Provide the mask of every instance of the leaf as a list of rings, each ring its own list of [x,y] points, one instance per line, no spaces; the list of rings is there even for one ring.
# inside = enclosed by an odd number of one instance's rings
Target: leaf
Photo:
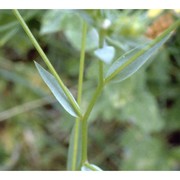
[[[81,50],[81,46],[82,30],[82,19],[79,14],[75,13],[67,13],[62,22],[62,24],[64,32],[65,35],[68,40],[72,45],[72,46],[78,50]],[[99,38],[97,30],[95,28],[88,26],[86,40],[86,51],[90,51],[98,47]]]
[[[152,55],[165,43],[170,36],[170,34],[168,34],[161,40],[157,43],[153,44],[151,43],[147,45],[147,44],[144,45],[136,48],[128,52],[122,56],[117,60],[113,63],[106,74],[105,78],[109,80],[115,77],[116,75],[116,82],[120,82],[120,81],[124,80],[136,72]]]
[[[78,116],[76,112],[74,110],[66,95],[65,94],[57,81],[54,76],[44,69],[41,65],[36,62],[35,63],[36,67],[38,70],[42,78],[49,88],[55,97],[58,101],[68,113],[75,117],[77,117]],[[78,104],[77,103],[70,92],[69,92],[73,99],[74,103],[76,103],[78,107]]]
[[[72,131],[70,138],[69,146],[68,151],[67,168],[67,170],[78,170],[80,166],[81,160],[81,151],[82,147],[81,144],[82,140],[81,140],[82,138],[81,133],[82,135],[81,130],[82,130],[81,125],[83,123],[78,123],[79,128],[78,126],[79,131],[78,132],[77,137],[76,137],[75,130],[77,124],[75,122],[75,124]],[[75,138],[77,138],[78,138],[78,144],[75,144]],[[77,158],[75,159],[72,158]],[[75,147],[76,145],[76,149]]]
[[[141,92],[133,98],[123,107],[121,117],[125,121],[127,121],[133,125],[134,125],[139,128],[142,132],[149,133],[161,131],[164,126],[164,122],[160,115],[160,113],[155,99],[150,93],[146,92]]]
[[[54,33],[62,30],[67,39],[72,45],[72,46],[78,50],[81,50],[81,46],[82,28],[82,18],[78,12],[77,11],[67,10],[48,10],[45,14],[43,18],[40,31],[42,35],[50,33]],[[86,46],[86,51],[89,51],[93,49],[98,47],[99,37],[97,32],[95,28],[89,26],[87,31]]]
[[[94,53],[99,59],[105,63],[109,64],[111,63],[113,59],[115,54],[115,50],[114,47],[110,46],[105,46],[102,48],[98,49],[94,51]]]
[[[40,33],[43,35],[45,34],[54,33],[62,29],[62,25],[61,24],[63,23],[61,23],[64,17],[66,11],[62,11],[53,9],[54,10],[50,10],[46,11],[46,12],[43,17],[41,27]]]
[[[123,170],[162,170],[169,169],[168,164],[167,152],[165,151],[170,151],[165,148],[165,147],[161,137],[155,136],[148,134],[142,133],[139,129],[139,128],[132,127],[123,132],[122,136],[121,134],[120,144],[123,152],[122,156],[120,169]]]
[[[102,171],[102,169],[97,166],[93,164],[86,163],[81,167],[81,171]]]

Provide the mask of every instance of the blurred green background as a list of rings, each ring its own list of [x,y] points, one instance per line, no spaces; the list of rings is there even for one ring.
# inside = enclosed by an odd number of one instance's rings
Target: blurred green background
[[[180,29],[177,29],[166,44],[137,73],[121,83],[107,85],[93,110],[90,117],[89,124],[88,154],[90,163],[96,164],[104,170],[180,170],[180,78]],[[73,127],[74,119],[68,115],[56,101],[42,80],[35,67],[33,59],[44,65],[43,62],[13,14],[11,10],[0,10],[0,170],[65,170],[68,150],[70,133]],[[70,90],[76,97],[81,40],[82,19],[88,23],[88,29],[83,96],[82,108],[85,110],[97,84],[97,67],[98,61],[93,52],[98,46],[98,32],[103,29],[106,34],[106,42],[116,48],[116,54],[114,60],[122,54],[138,45],[151,40],[178,18],[179,14],[172,10],[161,11],[139,10],[21,10],[20,12],[24,18],[43,49]]]

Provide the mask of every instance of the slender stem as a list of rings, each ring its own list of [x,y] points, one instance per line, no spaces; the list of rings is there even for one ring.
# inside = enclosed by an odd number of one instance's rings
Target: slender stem
[[[77,101],[79,105],[81,104],[82,90],[83,78],[84,70],[84,66],[85,52],[86,42],[87,26],[86,22],[83,21],[83,24],[82,37],[81,53],[80,61],[79,70],[79,74],[78,89],[78,96]]]
[[[82,116],[81,113],[79,106],[77,106],[77,105],[74,101],[71,95],[67,89],[67,87],[66,87],[61,79],[52,65],[46,55],[43,51],[39,44],[38,43],[35,38],[26,24],[24,20],[18,11],[19,10],[13,10],[13,11],[15,15],[19,21],[24,30],[28,36],[38,52],[39,52],[40,55],[48,67],[51,72],[55,77],[59,83],[64,92],[71,104],[75,111],[78,115],[80,117]]]
[[[102,91],[103,87],[104,86],[99,84],[97,88],[96,87],[96,91],[95,91],[93,96],[91,100],[85,113],[83,117],[83,120],[86,121],[87,121],[88,118],[91,112],[98,97]]]
[[[71,169],[72,171],[77,170],[77,166],[76,168],[77,162],[78,148],[79,135],[81,134],[79,134],[80,128],[80,119],[78,118],[77,117],[74,125],[75,127],[74,132],[75,130],[74,134],[74,138],[73,136],[74,140],[73,154],[72,157],[72,165]]]
[[[79,72],[78,89],[78,94],[77,101],[80,107],[81,104],[82,92],[83,79],[84,67],[85,52],[86,40],[87,29],[87,25],[84,21],[83,23],[82,36],[81,52],[80,59]],[[79,134],[80,128],[80,118],[76,118],[75,125],[75,130],[74,143],[72,164],[72,170],[77,170],[76,164],[77,164],[78,145],[80,140],[79,135],[80,137],[80,132]]]
[[[87,155],[87,143],[88,145],[87,141],[88,137],[87,139],[88,130],[87,125],[87,121],[83,119],[82,122],[82,155],[81,162],[81,166],[86,162],[88,161],[87,158],[88,160]]]
[[[103,71],[103,62],[101,61],[99,61],[99,83],[102,84],[103,84],[104,79],[103,76],[104,72]],[[102,48],[103,47],[104,39],[104,34],[103,30],[100,31],[99,42],[99,48]]]
[[[81,165],[82,165],[87,162],[87,120],[94,106],[96,101],[97,101],[98,96],[101,94],[103,87],[100,83],[96,90],[92,98],[86,111],[82,120],[82,158]]]
[[[87,121],[90,114],[95,104],[95,101],[96,103],[98,97],[101,93],[104,85],[103,68],[103,62],[101,61],[99,61],[99,84],[92,98],[84,115],[82,119],[82,158],[81,165],[82,165],[87,162],[87,132],[88,130],[87,125]],[[101,48],[103,47],[104,39],[104,34],[103,30],[100,31],[99,48]]]
[[[103,84],[104,79],[103,74],[103,62],[101,61],[97,62],[99,63],[99,83],[102,84]]]

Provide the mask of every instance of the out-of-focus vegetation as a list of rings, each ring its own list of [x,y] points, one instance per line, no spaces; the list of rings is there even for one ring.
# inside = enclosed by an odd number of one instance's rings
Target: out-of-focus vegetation
[[[180,170],[180,121],[179,117],[180,101],[180,29],[178,28],[163,48],[151,59],[151,63],[147,64],[134,75],[120,83],[107,85],[91,114],[89,124],[89,148],[88,152],[90,161],[99,166],[104,170]],[[42,62],[39,56],[11,11],[1,9],[0,14],[0,170],[65,170],[70,133],[72,129],[74,121],[56,102],[35,68],[33,60]],[[76,95],[81,41],[82,18],[88,22],[88,31],[85,68],[85,80],[83,90],[83,107],[86,107],[92,96],[93,90],[97,82],[97,60],[93,53],[98,45],[98,29],[103,26],[107,35],[107,42],[116,48],[115,59],[132,48],[153,38],[165,29],[180,16],[173,11],[164,11],[155,16],[149,16],[149,11],[144,10],[26,10],[20,10],[22,15],[54,66],[74,95]]]

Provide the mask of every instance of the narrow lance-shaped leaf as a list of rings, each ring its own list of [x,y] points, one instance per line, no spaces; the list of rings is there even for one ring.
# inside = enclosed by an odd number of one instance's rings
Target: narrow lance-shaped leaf
[[[134,73],[151,57],[167,40],[170,36],[170,33],[176,28],[180,25],[180,20],[178,20],[166,30],[159,36],[153,41],[147,45],[146,45],[143,47],[140,48],[142,49],[138,51],[138,48],[131,51],[127,53],[123,56],[121,57],[115,62],[111,66],[106,74],[105,79],[105,83],[106,83],[111,80],[117,76],[118,76],[119,80],[120,81],[121,81],[127,78]]]
[[[151,43],[140,46],[132,50],[131,50],[122,56],[112,64],[107,73],[105,77],[105,78],[109,80],[115,77],[116,75],[115,81],[118,82],[124,80],[136,72],[152,55],[167,41],[170,36],[170,34],[168,34],[161,40],[155,44],[151,46]],[[137,54],[139,53],[140,55]],[[141,53],[142,52],[144,53]]]
[[[55,97],[58,101],[68,113],[75,117],[78,117],[77,113],[74,110],[66,95],[65,94],[57,81],[54,76],[44,69],[41,65],[36,62],[35,63],[36,67],[38,70],[42,78],[49,88]],[[78,107],[79,107],[77,103],[70,92],[68,93],[71,95],[74,102],[77,106]],[[68,92],[68,89],[67,90]]]

